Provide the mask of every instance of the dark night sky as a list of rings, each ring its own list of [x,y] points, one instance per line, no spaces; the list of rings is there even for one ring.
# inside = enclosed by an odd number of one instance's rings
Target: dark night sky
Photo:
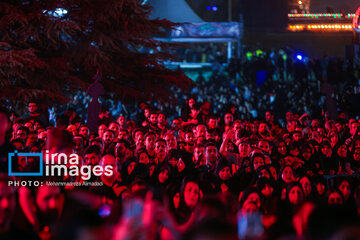
[[[333,8],[335,12],[339,12],[342,10],[347,13],[355,13],[355,12],[360,5],[360,0],[311,0],[311,3],[310,12],[315,13],[325,12],[327,7],[329,7]]]

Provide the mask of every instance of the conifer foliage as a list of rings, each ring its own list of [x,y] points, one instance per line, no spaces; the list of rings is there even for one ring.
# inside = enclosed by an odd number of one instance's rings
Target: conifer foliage
[[[154,36],[163,35],[176,24],[163,19],[149,19],[151,7],[146,5],[142,5],[139,0],[7,0],[0,2],[0,99],[5,99],[25,101],[31,98],[38,98],[53,101],[66,101],[65,92],[81,89],[85,90],[94,81],[92,77],[99,71],[102,77],[101,82],[104,86],[106,91],[112,93],[121,100],[130,101],[136,99],[168,99],[169,95],[168,86],[174,84],[184,89],[192,82],[182,72],[167,70],[162,62],[173,57],[159,50],[172,46],[167,43],[154,40]]]

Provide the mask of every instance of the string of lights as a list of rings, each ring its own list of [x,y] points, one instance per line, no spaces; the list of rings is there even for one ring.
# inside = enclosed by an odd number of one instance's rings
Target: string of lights
[[[352,31],[352,25],[350,24],[299,24],[295,25],[289,25],[288,28],[289,31],[301,31],[305,30],[312,31]]]
[[[351,13],[344,14],[342,13],[313,13],[295,14],[291,14],[291,13],[287,15],[289,16],[287,17],[292,18],[325,18],[323,17],[328,18],[346,18],[351,19],[355,17],[355,14]]]

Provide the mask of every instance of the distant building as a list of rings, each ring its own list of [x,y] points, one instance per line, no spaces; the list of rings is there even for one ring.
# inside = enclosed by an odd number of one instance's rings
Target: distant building
[[[311,0],[289,0],[288,3],[289,13],[294,13],[292,14],[300,13],[304,14],[305,13],[310,13],[310,4]]]

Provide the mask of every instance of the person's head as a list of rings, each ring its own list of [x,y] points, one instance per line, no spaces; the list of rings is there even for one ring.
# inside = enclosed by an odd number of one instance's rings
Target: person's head
[[[73,137],[70,133],[65,130],[61,128],[50,128],[52,129],[48,129],[47,135],[46,148],[44,149],[49,150],[50,153],[57,153],[62,152],[66,153],[71,154],[74,146],[74,142]]]
[[[78,135],[78,132],[76,126],[72,124],[71,124],[67,126],[66,130],[72,134],[74,136]]]
[[[357,162],[360,162],[360,147],[356,147],[358,148],[353,149],[352,154],[353,160]]]
[[[305,199],[304,194],[302,187],[299,183],[293,182],[289,184],[287,188],[287,198],[290,203],[291,204],[297,206],[301,204],[304,200]]]
[[[242,128],[242,122],[239,120],[235,120],[233,123],[232,127],[234,131],[235,131]]]
[[[346,158],[347,156],[347,148],[346,144],[342,144],[338,147],[337,152],[338,156],[342,158]]]
[[[271,197],[274,191],[274,186],[273,182],[269,179],[264,177],[260,178],[259,178],[256,183],[256,186],[264,197],[267,198]]]
[[[30,114],[37,113],[38,109],[38,105],[36,101],[30,101],[28,104],[28,110]]]
[[[257,145],[258,149],[259,148],[266,153],[269,153],[270,155],[270,145],[269,141],[263,139],[259,141]]]
[[[326,183],[324,178],[320,176],[314,179],[314,185],[316,188],[317,193],[319,196],[323,196],[325,194],[326,190]]]
[[[99,146],[93,145],[91,146],[89,146],[85,151],[85,162],[84,160],[85,165],[89,165],[93,166],[98,165],[98,164],[100,160],[101,154],[101,150]]]
[[[155,143],[156,137],[155,133],[151,132],[149,132],[145,134],[145,146],[147,151],[154,151],[155,147]]]
[[[151,111],[149,115],[148,120],[150,123],[150,124],[155,125],[157,124],[158,120],[158,113],[155,111]]]
[[[195,209],[194,208],[197,204],[199,202],[200,196],[200,188],[198,183],[197,180],[189,178],[184,178],[181,188],[180,193],[180,195],[184,202],[185,206],[191,209]]]
[[[137,156],[138,163],[147,165],[147,164],[151,163],[150,162],[149,156],[146,150],[144,149],[139,149],[136,154]]]
[[[168,164],[173,167],[176,167],[179,161],[178,159],[179,159],[178,151],[174,149],[171,149],[168,153]]]
[[[185,143],[192,146],[195,144],[194,133],[191,131],[189,131],[185,133],[184,138]]]
[[[259,125],[258,132],[263,135],[267,134],[269,130],[268,131],[268,127],[266,123],[260,123]]]
[[[98,131],[98,135],[101,139],[102,138],[105,131],[106,129],[107,131],[107,126],[105,124],[101,124],[100,126],[99,124]]]
[[[247,205],[248,202],[250,202],[254,203],[258,211],[258,209],[260,209],[262,202],[261,195],[258,189],[254,187],[248,187],[243,193],[240,200],[240,204],[241,208],[242,208]]]
[[[108,129],[108,130],[105,131],[103,135],[103,138],[102,139],[106,146],[107,145],[108,145],[112,143],[114,139],[114,132]]]
[[[130,147],[130,143],[127,140],[121,139],[119,140],[118,140],[115,146],[115,156],[117,157],[124,158],[126,156],[127,152],[127,151]]]
[[[329,205],[342,205],[344,202],[344,200],[341,192],[337,189],[331,189],[330,191],[329,189],[328,197],[328,201],[327,201]]]
[[[349,199],[351,195],[351,186],[349,181],[345,178],[340,177],[342,178],[337,179],[337,184],[336,182],[337,188],[340,192],[341,192],[343,197],[345,201]]]
[[[119,116],[117,120],[117,124],[118,123],[120,128],[122,128],[126,126],[126,121],[125,116]]]
[[[240,156],[241,157],[248,157],[251,151],[251,149],[250,142],[246,139],[240,139],[240,142],[238,148]]]
[[[207,144],[206,145],[204,151],[205,158],[206,164],[212,167],[213,168],[215,167],[217,158],[218,158],[218,151],[215,143],[211,142]]]
[[[330,143],[328,141],[324,141],[322,142],[321,143],[321,147],[320,147],[322,154],[326,156],[330,156],[332,153],[332,151]]]
[[[8,231],[10,227],[11,221],[15,213],[16,207],[16,187],[13,186],[9,184],[9,182],[14,180],[4,174],[0,174],[0,235],[4,232]]]
[[[302,139],[303,135],[302,137],[302,132],[298,131],[294,131],[292,137],[292,138],[294,142],[298,142]]]
[[[333,147],[338,143],[339,143],[339,136],[337,132],[335,131],[331,131],[329,134],[330,139],[331,143],[332,148]]]
[[[22,126],[18,128],[16,134],[17,137],[20,138],[25,144],[29,131],[30,130],[26,127]]]
[[[163,139],[158,139],[157,141],[156,139],[155,146],[155,152],[157,157],[161,158],[165,158],[166,154],[166,141]]]
[[[345,128],[345,124],[343,120],[339,120],[335,123],[336,131],[339,133],[343,132]]]
[[[257,168],[256,173],[258,177],[258,178],[262,178],[264,177],[270,179],[271,179],[271,174],[269,168],[266,166],[261,166]]]
[[[109,130],[113,131],[114,135],[114,137],[117,137],[119,133],[120,127],[119,123],[115,122],[111,122],[108,127]]]
[[[202,105],[202,112],[206,115],[210,113],[211,107],[211,103],[207,101],[204,101]]]
[[[177,149],[177,141],[175,135],[171,132],[165,134],[164,139],[166,141],[167,149],[168,151],[172,149]]]
[[[215,115],[211,115],[208,120],[207,125],[209,128],[209,129],[213,129],[217,127],[217,119]]]
[[[160,184],[166,184],[164,183],[168,182],[170,173],[170,169],[168,165],[167,164],[163,164],[161,168],[158,175],[158,180]]]
[[[360,124],[359,122],[355,120],[356,121],[351,122],[350,127],[349,125],[350,131],[351,136],[354,136],[356,133],[358,128],[360,128]]]
[[[293,113],[291,112],[287,112],[286,115],[286,121],[288,122],[293,120],[294,118]]]
[[[158,123],[162,125],[167,125],[167,121],[166,117],[164,113],[159,113],[158,116]]]
[[[100,162],[99,166],[100,164],[105,170],[106,168],[110,171],[104,172],[101,176],[101,178],[104,179],[111,181],[115,181],[118,171],[118,167],[116,159],[112,154],[106,154],[101,158]]]
[[[203,153],[204,155],[204,145],[200,144],[196,144],[194,150],[193,160],[195,164],[198,164],[199,162],[200,157]]]
[[[265,158],[263,154],[261,153],[256,153],[252,155],[251,160],[251,166],[255,172],[256,170],[257,172],[257,170],[260,166],[264,166],[265,164]]]
[[[299,181],[299,183],[302,187],[304,194],[306,197],[309,196],[312,191],[312,184],[310,179],[311,178],[305,175],[301,177],[300,176],[298,183]]]
[[[181,118],[174,118],[171,124],[172,129],[176,131],[178,131],[181,127]]]
[[[194,98],[190,98],[188,101],[188,105],[190,109],[194,107],[193,106],[197,103],[196,102]]]
[[[291,133],[295,131],[296,125],[296,121],[292,120],[291,120],[287,122],[286,127],[288,132]]]
[[[196,135],[196,139],[200,137],[205,137],[206,133],[206,126],[201,124],[200,124],[196,126],[195,135]]]
[[[283,182],[286,182],[284,183],[288,184],[294,181],[295,179],[292,167],[288,165],[284,166],[280,171],[280,176]]]
[[[302,146],[301,151],[301,155],[303,159],[307,161],[308,160],[311,158],[313,151],[311,145],[307,144],[306,144]]]
[[[129,132],[128,130],[124,128],[120,128],[119,132],[118,139],[127,140],[128,140],[129,136]]]
[[[146,119],[148,119],[150,115],[150,112],[153,111],[151,106],[146,106],[144,109],[144,115]]]
[[[277,168],[273,165],[269,165],[269,170],[272,176],[275,181],[278,179],[278,172]]]
[[[215,141],[214,131],[215,133],[214,129],[208,129],[206,132],[205,138],[208,142],[210,140]]]
[[[226,159],[222,159],[217,163],[216,168],[216,174],[217,176],[220,180],[225,181],[231,178],[232,174],[231,173],[231,166]]]
[[[33,131],[29,132],[29,133],[26,144],[27,147],[32,147],[35,143],[36,145],[37,139],[38,141],[38,136],[36,131]]]
[[[83,136],[85,139],[89,137],[90,132],[89,127],[85,124],[84,124],[80,126],[79,131],[79,135]]]
[[[84,145],[84,140],[82,136],[78,135],[79,136],[74,136],[73,139],[74,145],[74,149],[77,153],[81,153],[83,149]]]
[[[277,149],[276,149],[279,154],[283,156],[285,156],[287,153],[287,147],[285,141],[280,141],[276,142]]]
[[[266,111],[265,114],[265,120],[268,122],[272,122],[273,120],[273,113],[272,115],[271,111]]]
[[[21,151],[24,149],[24,142],[19,138],[15,138],[17,139],[13,139],[11,142],[12,145],[16,150]]]
[[[139,128],[137,128],[133,130],[132,133],[132,137],[135,142],[137,140],[139,135],[144,135],[144,132]]]
[[[35,188],[35,205],[37,209],[37,213],[40,220],[44,225],[44,223],[49,224],[55,221],[61,214],[63,208],[64,202],[64,195],[61,191],[60,187],[56,186],[41,185]]]
[[[30,130],[33,130],[33,125],[31,121],[27,121],[24,125],[26,127]]]
[[[225,126],[231,126],[234,120],[234,118],[232,114],[230,113],[226,113],[224,116],[224,120]]]

